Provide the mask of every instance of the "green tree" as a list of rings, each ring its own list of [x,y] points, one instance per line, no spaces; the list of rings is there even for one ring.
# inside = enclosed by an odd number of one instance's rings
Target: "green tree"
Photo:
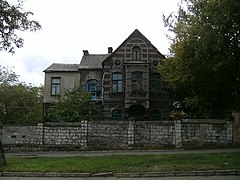
[[[2,124],[26,125],[32,125],[36,124],[37,120],[37,119],[41,118],[42,114],[42,88],[36,87],[30,86],[32,85],[27,85],[23,83],[22,83],[12,85],[6,84],[1,84],[0,87],[0,120]]]
[[[21,37],[18,37],[17,32],[20,31],[28,31],[26,30],[34,31],[38,30],[41,28],[40,24],[36,21],[30,19],[30,15],[33,15],[33,13],[28,11],[29,12],[25,12],[22,8],[23,4],[21,0],[18,0],[18,4],[14,5],[9,4],[6,0],[0,0],[0,51],[7,51],[14,54],[16,46],[18,48],[23,47],[24,41]],[[0,166],[6,164],[4,152],[2,147],[2,143],[0,141]],[[1,73],[0,76],[2,75]]]
[[[101,107],[91,100],[91,94],[84,92],[80,87],[73,90],[70,90],[66,91],[65,96],[63,96],[59,97],[58,102],[53,105],[52,108],[50,108],[47,119],[49,121],[71,122],[78,122],[82,120],[97,120],[102,118],[102,116]]]
[[[176,16],[172,14],[164,20],[171,33],[173,33],[172,43],[170,48],[172,57],[163,62],[159,68],[173,94],[174,101],[179,103],[181,108],[193,112],[200,112],[207,109],[215,112],[215,116],[226,110],[235,110],[239,109],[240,99],[240,27],[240,0],[183,0],[183,1]]]
[[[33,14],[32,12],[23,10],[23,2],[22,0],[18,0],[18,3],[15,5],[11,5],[8,1],[4,0],[0,0],[0,50],[3,51],[7,51],[14,54],[16,46],[18,48],[23,47],[24,42],[23,38],[19,37],[17,32],[20,31],[27,31],[27,30],[31,31],[35,31],[41,29],[41,25],[36,21],[31,19],[30,16],[34,15]]]

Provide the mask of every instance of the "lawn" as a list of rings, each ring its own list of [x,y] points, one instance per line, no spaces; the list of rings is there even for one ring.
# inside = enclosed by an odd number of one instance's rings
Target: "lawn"
[[[24,172],[64,172],[68,173],[73,172],[79,172],[77,173],[86,172],[90,173],[97,172],[115,172],[113,173],[122,172],[155,172],[178,171],[207,170],[230,169],[240,169],[240,152],[238,153],[227,153],[205,154],[181,154],[159,155],[118,155],[99,157],[68,157],[60,158],[38,157],[6,157],[7,165],[0,168],[1,171]]]

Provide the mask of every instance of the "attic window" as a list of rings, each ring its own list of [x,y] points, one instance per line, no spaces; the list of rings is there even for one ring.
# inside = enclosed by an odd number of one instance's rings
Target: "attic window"
[[[141,50],[139,46],[134,46],[132,50],[132,59],[133,61],[137,61],[141,60],[141,52],[140,54]]]

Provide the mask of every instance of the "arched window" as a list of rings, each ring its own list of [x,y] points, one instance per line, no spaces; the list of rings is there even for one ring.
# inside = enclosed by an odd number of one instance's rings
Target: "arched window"
[[[101,93],[101,89],[99,81],[98,81],[94,79],[87,81],[86,86],[86,92],[90,92],[92,95],[92,99],[96,99],[100,98]]]
[[[112,119],[115,120],[122,120],[122,111],[118,109],[116,109],[112,111]]]
[[[115,93],[122,93],[123,91],[123,78],[122,73],[113,73],[112,76],[112,92]]]
[[[161,120],[161,111],[157,109],[155,109],[151,111],[150,114],[150,119],[153,121],[157,121]]]
[[[136,46],[134,46],[132,50],[132,59],[133,61],[137,61],[141,60],[141,51],[140,47]]]

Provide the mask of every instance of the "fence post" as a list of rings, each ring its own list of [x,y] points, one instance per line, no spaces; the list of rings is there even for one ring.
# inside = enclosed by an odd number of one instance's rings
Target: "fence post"
[[[233,121],[227,120],[226,120],[226,125],[227,129],[226,130],[226,143],[233,143]]]
[[[180,148],[181,146],[182,140],[182,136],[181,132],[182,134],[181,120],[174,120],[175,126],[175,144],[176,148]]]
[[[43,145],[44,143],[44,123],[38,123],[37,130],[37,140],[36,144],[39,145]]]
[[[132,149],[132,147],[134,144],[134,139],[135,139],[134,135],[135,127],[134,129],[135,125],[135,121],[133,120],[129,120],[128,127],[128,145],[129,149]]]
[[[87,147],[88,141],[87,143],[88,139],[88,120],[84,120],[82,121],[81,122],[81,139],[80,141],[81,149],[86,149]]]

